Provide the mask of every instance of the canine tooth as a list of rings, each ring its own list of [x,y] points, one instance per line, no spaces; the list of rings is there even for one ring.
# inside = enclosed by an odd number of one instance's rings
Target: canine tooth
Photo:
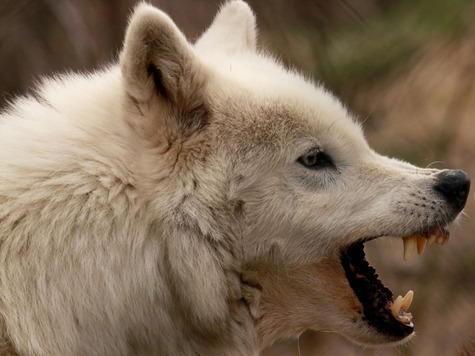
[[[401,308],[406,312],[409,308],[412,303],[414,294],[415,293],[411,290],[410,289],[402,299],[402,303]]]
[[[427,245],[428,246],[430,246],[436,241],[437,237],[435,234],[430,234],[428,238]]]
[[[409,260],[409,259],[412,255],[417,243],[417,235],[414,235],[410,236],[403,238],[404,244],[404,253],[403,257],[405,261]]]
[[[403,300],[402,296],[399,295],[390,307],[391,312],[394,317],[397,318],[398,318],[399,314],[399,309],[400,311],[403,301]]]
[[[417,249],[418,255],[421,255],[425,249],[427,244],[427,239],[424,237],[420,235],[418,235],[417,238]]]

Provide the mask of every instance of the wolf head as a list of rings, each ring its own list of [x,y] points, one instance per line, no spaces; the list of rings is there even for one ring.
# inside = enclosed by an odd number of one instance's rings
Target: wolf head
[[[255,321],[258,341],[262,347],[281,337],[296,336],[307,328],[336,331],[359,343],[376,344],[400,341],[412,334],[413,326],[403,306],[391,314],[391,307],[397,301],[365,265],[362,242],[382,236],[405,237],[408,247],[434,237],[442,243],[448,237],[445,226],[456,218],[464,206],[469,187],[469,177],[462,171],[443,171],[422,168],[377,154],[367,144],[360,126],[337,99],[321,86],[258,50],[254,14],[244,2],[234,1],[224,4],[210,28],[192,45],[166,14],[148,5],[139,5],[132,16],[120,60],[122,74],[124,118],[134,132],[139,154],[136,164],[139,185],[147,198],[150,217],[161,227],[175,285],[195,322],[209,325],[225,320],[231,298],[244,298]]]

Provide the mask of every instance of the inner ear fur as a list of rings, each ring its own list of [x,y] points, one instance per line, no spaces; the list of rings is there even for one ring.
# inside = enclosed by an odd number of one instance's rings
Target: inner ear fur
[[[142,3],[136,7],[131,17],[127,31],[123,50],[120,57],[120,65],[127,94],[135,104],[145,108],[150,108],[152,100],[159,100],[172,110],[175,118],[184,120],[184,124],[188,125],[194,120],[205,115],[205,110],[202,89],[206,81],[205,71],[195,54],[194,49],[174,23],[166,14],[150,5]]]

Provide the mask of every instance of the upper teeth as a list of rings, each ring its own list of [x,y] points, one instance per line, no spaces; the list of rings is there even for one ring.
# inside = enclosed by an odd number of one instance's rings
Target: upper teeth
[[[410,235],[412,236],[405,237],[403,238],[404,246],[404,253],[403,257],[406,262],[412,255],[416,246],[417,242],[417,236],[419,235]]]
[[[421,255],[425,249],[427,245],[430,246],[434,242],[440,245],[444,245],[448,243],[449,235],[447,228],[437,228],[432,230],[425,236],[420,234],[416,234],[409,236],[403,237],[404,247],[404,252],[403,257],[406,262],[412,255],[416,247],[419,255]]]
[[[428,246],[432,245],[435,240],[436,242],[437,236],[438,235],[433,234],[432,234],[428,236]]]

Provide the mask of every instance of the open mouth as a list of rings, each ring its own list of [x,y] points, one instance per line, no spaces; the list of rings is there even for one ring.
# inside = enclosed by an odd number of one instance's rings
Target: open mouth
[[[395,340],[401,339],[411,334],[414,330],[414,326],[412,322],[412,314],[408,310],[412,302],[414,294],[412,291],[408,291],[404,297],[399,296],[394,300],[392,291],[385,286],[378,277],[375,270],[365,259],[364,247],[364,243],[372,239],[367,239],[357,242],[342,250],[341,253],[341,262],[350,285],[364,308],[364,316],[368,323],[380,332]],[[403,237],[404,245],[404,260],[408,260],[417,247],[418,254],[422,254],[426,246],[435,242],[441,245],[445,245],[449,237],[449,231],[447,227],[435,227],[414,235]]]

